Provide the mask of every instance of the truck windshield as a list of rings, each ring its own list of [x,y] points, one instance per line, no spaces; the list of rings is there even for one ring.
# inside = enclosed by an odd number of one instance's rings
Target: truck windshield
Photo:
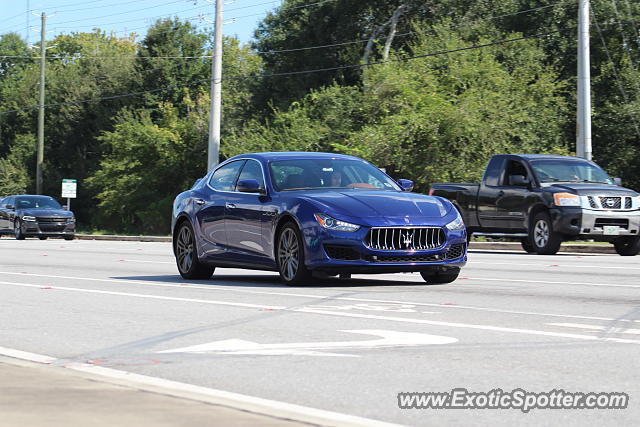
[[[270,167],[273,185],[278,191],[305,190],[321,190],[338,191],[347,189],[356,190],[370,189],[390,191],[401,191],[398,185],[380,170],[368,163],[361,160],[321,158],[322,159],[303,159],[274,161],[270,163]]]
[[[614,180],[603,170],[597,166],[586,161],[576,160],[549,159],[547,160],[537,160],[531,161],[531,165],[535,172],[538,178],[542,182],[588,182],[595,183],[614,184]]]

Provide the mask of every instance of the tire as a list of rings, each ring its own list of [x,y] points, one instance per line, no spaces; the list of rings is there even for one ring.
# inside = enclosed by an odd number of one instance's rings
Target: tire
[[[640,251],[640,236],[623,236],[625,237],[620,237],[614,240],[614,247],[617,253],[622,256],[633,256],[637,255]]]
[[[550,216],[547,212],[540,212],[535,216],[529,231],[529,241],[536,253],[542,255],[552,255],[557,253],[560,247],[562,240],[562,236],[558,233],[553,231],[553,228]]]
[[[309,281],[311,277],[311,273],[306,267],[304,263],[304,245],[303,240],[297,227],[294,223],[290,222],[283,226],[278,235],[276,249],[276,259],[280,276],[283,282],[288,285],[299,284],[303,284]]]
[[[205,280],[211,278],[214,271],[215,267],[202,263],[198,260],[194,232],[189,222],[185,221],[180,224],[178,231],[175,235],[173,244],[177,267],[180,274],[183,278],[190,280]]]
[[[536,251],[533,245],[530,243],[529,238],[522,238],[521,241],[522,248],[528,253],[535,253]]]
[[[39,236],[37,237],[41,240],[47,240],[48,237],[46,236]]]
[[[64,236],[64,240],[70,241],[74,240],[75,236],[73,235],[69,235],[71,236]]]
[[[16,219],[14,223],[14,233],[16,240],[24,240],[25,238],[25,236],[23,232],[22,231],[21,224],[19,219]]]
[[[454,282],[458,278],[460,271],[459,267],[445,272],[434,272],[428,271],[420,272],[421,276],[427,283],[432,284],[445,284]]]

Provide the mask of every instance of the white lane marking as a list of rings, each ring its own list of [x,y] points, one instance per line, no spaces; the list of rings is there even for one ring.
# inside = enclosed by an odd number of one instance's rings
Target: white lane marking
[[[462,328],[524,334],[587,340],[606,341],[630,344],[640,344],[640,341],[614,338],[552,332],[536,330],[513,328],[485,325],[471,324],[399,317],[338,312],[308,308],[289,308],[282,306],[273,306],[199,299],[184,298],[132,293],[99,290],[68,287],[49,286],[46,288],[75,292],[82,292],[98,294],[164,300],[171,301],[190,302],[248,308],[257,308],[275,310],[281,310],[290,312],[319,314],[343,317],[370,319],[441,326]],[[0,284],[22,287],[35,288],[42,288],[43,285],[7,282],[2,281]]]
[[[52,357],[23,351],[19,350],[2,347],[0,347],[0,355],[23,360],[46,364],[49,364],[55,361],[57,359]]]
[[[495,281],[521,283],[553,284],[570,285],[583,286],[606,287],[638,288],[640,288],[640,285],[610,284],[599,283],[577,282],[552,281],[536,280],[512,279],[491,278],[487,278],[469,277],[468,280]]]
[[[419,333],[412,333],[387,330],[342,330],[342,332],[379,336],[379,339],[355,341],[327,342],[311,342],[276,344],[262,344],[255,342],[238,339],[230,339],[175,349],[161,351],[157,353],[212,353],[264,355],[299,355],[322,356],[337,356],[360,357],[356,355],[326,353],[325,350],[365,348],[396,347],[402,347],[447,344],[457,342],[457,338]]]
[[[380,303],[401,304],[410,304],[418,306],[459,309],[512,314],[568,318],[590,320],[615,321],[626,322],[635,322],[640,323],[640,320],[626,319],[619,319],[602,317],[548,313],[512,310],[452,304],[430,303],[410,302],[406,301],[373,299],[346,297],[336,297],[329,295],[299,294],[300,293],[268,291],[260,291],[218,286],[196,285],[189,283],[180,282],[176,284],[170,284],[137,280],[109,279],[79,277],[35,274],[27,273],[3,272],[0,271],[0,274],[64,279],[128,284],[134,283],[149,286],[187,288],[214,291],[229,291],[239,293],[244,293],[262,295],[270,295],[298,297],[316,299],[337,300]]]
[[[278,418],[285,418],[320,425],[347,426],[400,427],[398,425],[361,417],[272,400],[164,379],[83,363],[69,363],[59,367],[102,377],[108,382],[180,398],[227,406],[255,414],[260,414]],[[50,364],[58,359],[48,356],[25,352],[18,350],[0,347],[0,355],[22,360]]]
[[[625,334],[629,334],[640,335],[640,329],[630,329],[618,327],[614,327],[593,325],[580,324],[570,323],[547,323],[547,325],[572,328],[585,329],[604,332],[608,333]]]
[[[466,264],[469,266],[474,265],[507,265],[516,267],[523,266],[547,267],[554,268],[579,268],[583,269],[587,268],[604,269],[612,269],[635,270],[640,270],[640,267],[616,266],[602,266],[595,264],[567,264],[561,263],[557,264],[543,263],[536,264],[532,263],[510,263],[490,262],[486,262],[470,261]]]

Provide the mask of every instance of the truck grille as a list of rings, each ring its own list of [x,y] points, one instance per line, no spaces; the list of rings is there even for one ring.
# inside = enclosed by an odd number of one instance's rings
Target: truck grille
[[[632,207],[632,198],[630,197],[626,197],[625,200],[625,209],[631,209]]]
[[[600,203],[603,209],[621,209],[622,204],[621,203],[621,197],[600,197]]]
[[[442,247],[446,240],[444,230],[438,227],[421,227],[417,228],[403,227],[391,227],[387,228],[372,228],[367,235],[365,243],[371,249],[399,251],[436,249]]]
[[[605,226],[617,226],[624,229],[629,229],[629,219],[613,218],[596,218],[594,226],[596,228],[602,228]]]
[[[595,209],[599,208],[598,207],[593,196],[588,196],[588,200],[591,208]]]

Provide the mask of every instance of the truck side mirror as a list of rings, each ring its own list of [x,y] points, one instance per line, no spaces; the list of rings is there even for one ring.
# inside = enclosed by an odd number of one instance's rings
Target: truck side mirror
[[[409,192],[413,190],[414,186],[414,182],[411,180],[403,179],[399,179],[398,182],[401,187],[404,190],[402,191],[407,191]]]
[[[527,187],[529,184],[529,179],[522,175],[510,175],[509,178],[509,186]]]
[[[622,186],[622,182],[621,178],[617,177],[615,177],[613,178],[615,185],[620,186]]]

